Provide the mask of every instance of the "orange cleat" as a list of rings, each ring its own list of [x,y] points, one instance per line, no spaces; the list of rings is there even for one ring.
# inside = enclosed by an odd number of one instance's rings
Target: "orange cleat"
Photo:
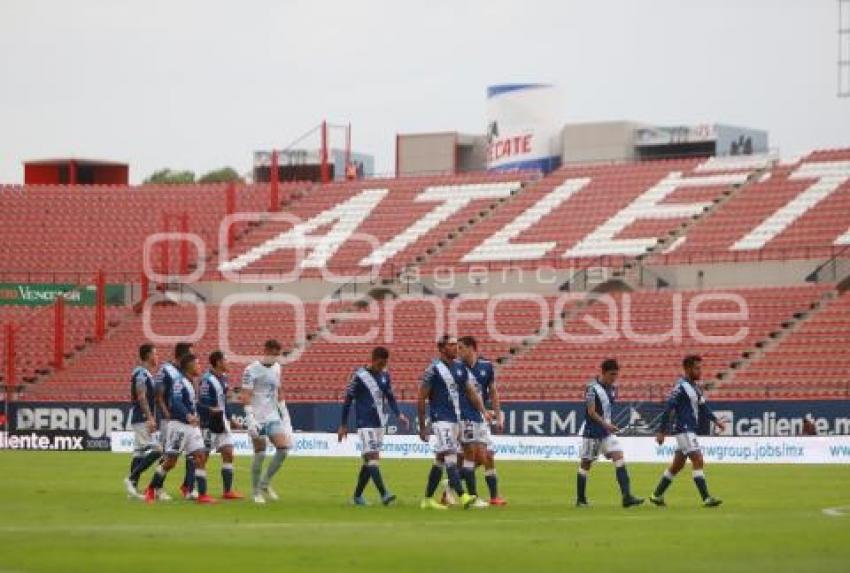
[[[502,498],[498,497],[494,497],[496,498],[491,498],[490,502],[489,502],[491,506],[503,506],[507,505],[507,501]]]
[[[145,491],[144,496],[144,500],[147,504],[151,504],[155,503],[157,497],[155,488],[149,487]]]
[[[198,496],[197,501],[200,504],[213,504],[217,503],[217,500],[211,496],[207,494],[203,494]]]
[[[226,492],[222,495],[222,499],[229,500],[237,500],[244,499],[244,495],[237,491],[233,490]]]

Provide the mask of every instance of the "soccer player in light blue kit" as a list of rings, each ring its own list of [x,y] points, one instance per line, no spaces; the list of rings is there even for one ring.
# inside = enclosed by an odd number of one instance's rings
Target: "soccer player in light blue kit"
[[[669,423],[671,412],[675,412],[675,435],[677,442],[677,449],[672,463],[664,473],[654,492],[649,498],[652,503],[658,506],[665,506],[664,494],[674,478],[684,466],[688,458],[691,460],[694,482],[706,507],[717,507],[723,502],[709,494],[703,470],[704,460],[696,435],[699,425],[699,416],[704,416],[715,424],[722,431],[725,427],[724,422],[718,418],[707,405],[704,396],[697,383],[701,376],[701,356],[689,355],[684,358],[683,363],[684,374],[678,380],[666,403],[664,412],[660,422],[656,440],[659,445],[663,444],[665,437],[665,429]]]
[[[199,425],[193,381],[201,372],[196,357],[192,354],[186,354],[181,358],[179,376],[173,380],[169,410],[171,417],[163,460],[157,468],[145,494],[145,500],[151,504],[158,498],[157,491],[161,489],[167,474],[175,465],[180,453],[193,458],[195,467],[195,477],[198,495],[196,499],[198,503],[206,504],[215,503],[214,499],[207,494],[207,485],[205,465],[207,456]]]
[[[164,450],[168,440],[168,435],[171,422],[170,403],[174,382],[181,377],[179,365],[183,357],[192,353],[193,344],[188,342],[180,342],[175,345],[173,361],[163,363],[155,379],[155,388],[156,400],[160,416],[160,442]],[[181,494],[186,499],[197,499],[197,492],[193,490],[195,473],[194,461],[191,456],[187,456],[185,462],[185,474],[183,483],[180,488]],[[160,500],[167,501],[172,498],[162,488],[158,493]]]
[[[157,351],[154,345],[149,343],[144,343],[139,348],[139,357],[140,361],[131,374],[130,387],[131,408],[130,421],[134,434],[134,451],[130,467],[130,473],[124,481],[125,488],[129,497],[137,499],[144,499],[137,489],[141,474],[157,461],[162,456],[162,448],[155,435],[157,426],[155,415],[155,384],[152,372],[156,367],[158,360]]]
[[[426,401],[429,405],[431,424],[435,440],[434,446],[435,460],[428,477],[425,496],[420,505],[422,509],[447,509],[432,498],[440,483],[444,466],[451,486],[465,510],[475,502],[476,497],[464,492],[457,466],[460,412],[459,396],[461,392],[465,393],[475,410],[489,423],[491,418],[473,387],[468,383],[469,371],[463,363],[457,360],[457,339],[444,334],[437,343],[440,357],[432,362],[424,372],[418,398],[419,437],[422,441],[429,442],[429,434],[426,424]]]
[[[363,496],[363,491],[371,478],[381,496],[382,504],[388,505],[397,499],[395,495],[388,491],[384,484],[379,467],[379,458],[383,443],[384,431],[387,421],[386,404],[406,429],[409,423],[407,417],[400,411],[392,389],[390,375],[386,370],[389,357],[388,349],[379,346],[372,350],[370,365],[358,368],[354,373],[347,387],[344,400],[338,432],[338,441],[342,442],[348,434],[348,421],[351,404],[355,402],[355,417],[362,448],[363,463],[360,470],[352,501],[355,505],[364,506],[369,504]]]
[[[198,411],[207,454],[218,452],[222,457],[221,473],[223,486],[222,498],[232,500],[241,499],[245,496],[233,489],[234,467],[234,442],[231,430],[232,421],[228,415],[227,403],[229,363],[221,351],[217,350],[209,355],[210,367],[201,378],[198,394]]]
[[[240,396],[244,405],[245,417],[245,425],[254,445],[254,455],[251,471],[254,503],[264,504],[267,500],[276,501],[280,498],[277,493],[271,486],[271,480],[281,467],[293,443],[293,431],[287,407],[283,397],[281,381],[281,365],[279,361],[282,348],[278,340],[270,339],[265,342],[263,357],[247,366],[243,374]],[[268,439],[275,446],[275,454],[263,475],[263,469]]]
[[[619,373],[619,365],[615,359],[605,359],[600,366],[600,373],[587,386],[585,398],[586,411],[582,434],[581,460],[577,475],[577,507],[585,507],[589,505],[586,494],[587,477],[593,463],[601,453],[614,462],[616,478],[621,491],[623,508],[643,504],[644,499],[633,496],[630,490],[630,479],[626,468],[622,449],[615,433],[620,430],[612,421],[613,406],[616,399],[616,379]]]

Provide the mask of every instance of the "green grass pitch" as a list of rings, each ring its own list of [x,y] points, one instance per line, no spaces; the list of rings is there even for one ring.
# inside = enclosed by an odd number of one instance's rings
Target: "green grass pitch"
[[[259,507],[248,501],[205,506],[179,501],[151,506],[126,499],[121,483],[129,457],[106,453],[52,453],[0,451],[0,571],[122,571],[329,571],[407,572],[412,571],[568,571],[583,566],[585,571],[694,571],[729,572],[794,571],[850,571],[850,516],[828,516],[822,509],[850,504],[850,466],[709,466],[706,473],[711,491],[726,502],[718,509],[701,508],[688,470],[680,475],[667,494],[668,508],[649,506],[621,509],[611,464],[600,464],[592,471],[588,489],[593,508],[573,508],[575,464],[547,462],[503,462],[498,465],[502,492],[510,506],[480,510],[421,511],[418,505],[430,463],[426,460],[384,460],[384,479],[400,499],[396,507],[354,507],[347,504],[359,462],[353,459],[289,458],[275,481],[282,501]],[[657,465],[631,464],[630,469],[634,493],[647,496],[663,468]],[[247,492],[249,458],[237,458],[237,489]],[[220,494],[219,459],[210,461],[211,492]],[[182,477],[182,464],[166,486],[173,493]],[[366,494],[373,502],[378,499],[371,485]]]

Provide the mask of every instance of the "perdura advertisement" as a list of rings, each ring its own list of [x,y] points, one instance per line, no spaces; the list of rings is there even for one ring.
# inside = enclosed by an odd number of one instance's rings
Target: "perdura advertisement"
[[[0,305],[13,305],[36,306],[53,304],[57,296],[64,296],[67,304],[75,306],[94,306],[96,302],[96,286],[81,286],[64,283],[0,283]],[[123,305],[125,301],[125,290],[123,285],[106,285],[106,305]]]
[[[35,436],[30,442],[41,436],[54,437],[81,436],[82,450],[109,450],[112,433],[130,430],[129,404],[120,402],[106,403],[100,402],[84,403],[15,402],[10,405],[9,420],[12,434],[18,436]],[[793,437],[801,434],[803,416],[811,414],[819,435],[850,435],[850,410],[846,401],[782,401],[778,402],[720,402],[712,404],[716,413],[728,421],[728,429],[723,436],[762,437]],[[505,435],[519,438],[534,437],[577,436],[585,413],[583,403],[569,402],[510,402],[503,405],[505,417]],[[335,432],[340,422],[340,405],[332,403],[290,403],[288,407],[296,432]],[[619,425],[637,429],[647,426],[658,411],[658,403],[639,406],[624,405],[614,413]],[[415,424],[415,404],[404,403],[400,406]],[[391,418],[388,434],[403,433]],[[238,417],[242,415],[242,407],[234,404],[231,411]]]

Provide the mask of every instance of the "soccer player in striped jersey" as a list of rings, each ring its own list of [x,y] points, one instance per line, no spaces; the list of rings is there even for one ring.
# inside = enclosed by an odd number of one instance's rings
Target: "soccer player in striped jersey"
[[[435,439],[434,445],[435,461],[429,473],[425,495],[419,506],[424,509],[447,509],[432,498],[441,480],[444,467],[451,487],[465,509],[469,508],[477,498],[464,491],[457,466],[457,459],[460,413],[459,395],[462,391],[469,399],[473,408],[481,414],[483,420],[490,422],[490,414],[485,410],[480,398],[469,382],[469,373],[467,368],[457,359],[457,339],[444,334],[438,342],[439,359],[433,360],[424,373],[418,397],[419,436],[422,441],[429,442],[429,434],[426,424],[426,401],[429,405],[431,425]]]
[[[130,421],[134,435],[134,451],[130,466],[130,472],[123,482],[129,497],[137,499],[144,499],[137,489],[140,476],[162,456],[162,448],[155,434],[157,427],[155,415],[155,396],[153,372],[158,362],[157,350],[153,344],[145,343],[139,347],[139,363],[132,371],[130,379],[130,394],[131,402]]]
[[[251,471],[252,477],[253,499],[255,503],[262,504],[267,500],[276,501],[280,498],[271,485],[271,480],[281,467],[293,443],[293,431],[288,411],[283,396],[281,381],[281,365],[279,361],[282,348],[278,340],[270,339],[265,342],[263,357],[247,366],[243,374],[240,397],[244,405],[245,415],[245,425],[254,445],[254,454]],[[263,475],[263,469],[268,439],[275,446],[275,454]]]
[[[241,499],[245,496],[233,489],[234,467],[234,444],[231,428],[232,421],[228,415],[227,404],[228,382],[227,374],[229,365],[223,353],[217,349],[209,355],[209,368],[201,378],[198,395],[198,411],[207,454],[218,452],[222,457],[221,473],[223,486],[222,499]]]
[[[190,353],[183,356],[180,361],[179,377],[173,380],[169,411],[171,415],[166,446],[163,458],[154,475],[145,493],[145,500],[152,504],[157,498],[157,491],[161,489],[168,472],[175,466],[177,459],[181,453],[193,458],[195,469],[195,477],[198,495],[196,502],[206,504],[215,503],[215,499],[207,494],[207,483],[205,466],[207,457],[203,439],[199,426],[193,380],[201,373],[196,356]]]
[[[497,506],[504,506],[507,502],[498,495],[498,481],[495,465],[495,456],[494,445],[490,429],[491,425],[498,432],[502,432],[502,421],[499,396],[495,381],[495,372],[492,362],[479,356],[476,338],[469,336],[464,336],[458,339],[458,354],[470,371],[470,381],[474,383],[483,403],[492,416],[492,423],[473,427],[480,428],[480,446],[476,446],[479,451],[475,464],[484,466],[485,479],[490,495],[490,505]],[[467,476],[471,473],[474,481],[474,468],[469,472],[465,469],[469,467],[467,460],[469,455],[465,452],[463,464]],[[463,429],[461,435],[463,442]]]
[[[726,426],[709,408],[701,391],[697,384],[701,376],[701,357],[697,355],[687,355],[682,362],[684,373],[677,381],[667,401],[660,422],[656,440],[659,445],[663,444],[671,413],[675,413],[675,435],[677,443],[677,449],[672,463],[664,473],[655,490],[649,499],[654,505],[665,506],[664,493],[689,458],[693,469],[693,480],[706,507],[717,507],[723,502],[709,494],[704,474],[704,459],[696,436],[699,426],[700,417],[704,416],[711,421],[722,431]]]
[[[392,503],[397,498],[385,487],[379,467],[379,458],[383,443],[384,431],[388,420],[386,405],[406,429],[409,423],[407,417],[400,411],[392,389],[390,376],[386,369],[390,355],[387,349],[381,346],[373,348],[370,365],[358,368],[354,373],[346,389],[337,440],[341,443],[348,433],[348,421],[351,404],[355,402],[355,417],[362,449],[362,463],[352,500],[353,504],[361,506],[369,505],[362,493],[371,478],[381,497],[381,502],[385,505]]]
[[[580,467],[577,473],[577,507],[585,507],[589,505],[586,494],[587,477],[593,463],[601,453],[614,462],[616,478],[621,491],[623,508],[643,504],[644,499],[633,496],[630,490],[630,480],[626,468],[622,449],[616,435],[619,430],[612,422],[613,405],[616,399],[616,380],[619,373],[619,365],[615,359],[607,359],[602,362],[599,373],[587,386],[585,397],[585,420],[583,425]]]
[[[156,402],[160,416],[160,442],[164,450],[167,442],[171,419],[170,404],[173,386],[176,380],[181,377],[179,366],[183,357],[192,353],[193,344],[188,342],[180,342],[175,345],[173,361],[163,363],[155,379]],[[183,482],[180,488],[181,494],[186,499],[196,499],[198,494],[194,490],[195,470],[194,461],[191,456],[187,456],[185,462],[185,473]],[[160,490],[158,494],[163,501],[172,499],[164,490]]]

